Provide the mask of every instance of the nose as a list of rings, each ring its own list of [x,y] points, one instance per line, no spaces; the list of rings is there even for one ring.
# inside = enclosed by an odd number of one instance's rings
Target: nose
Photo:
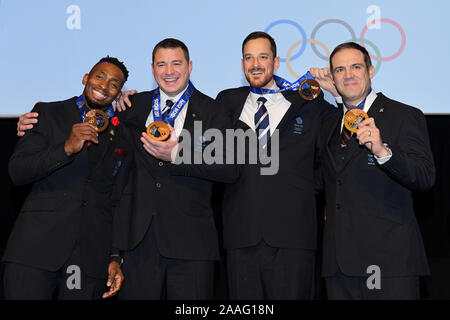
[[[104,80],[99,82],[99,87],[104,90],[107,88],[107,81],[106,79]]]
[[[350,68],[346,68],[344,72],[344,78],[352,78],[353,74]]]
[[[170,64],[169,63],[166,67],[165,73],[168,74],[172,74],[173,72],[173,66]]]
[[[253,58],[253,67],[258,67],[260,64],[259,58],[257,56],[254,60]]]

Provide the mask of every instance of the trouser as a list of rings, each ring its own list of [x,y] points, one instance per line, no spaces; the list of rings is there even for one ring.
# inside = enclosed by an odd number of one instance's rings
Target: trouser
[[[152,223],[142,241],[135,249],[125,252],[123,256],[124,260],[122,268],[125,279],[119,294],[119,299],[130,299],[137,300],[141,299],[158,300],[164,299],[175,300],[209,300],[213,298],[214,267],[215,261],[201,260],[189,260],[173,259],[165,257],[160,254],[155,240],[153,223]]]
[[[68,260],[61,268],[56,271],[50,271],[31,266],[28,266],[16,263],[6,262],[4,268],[4,293],[5,299],[24,300],[49,300],[55,297],[60,300],[92,300],[101,299],[102,294],[107,291],[106,284],[106,278],[101,279],[90,277],[84,273],[80,266],[80,253],[79,246],[76,245],[71,256]]]
[[[368,277],[356,277],[348,276],[339,271],[334,276],[325,278],[328,299],[333,300],[349,300],[353,299],[360,300],[416,300],[420,298],[420,284],[419,277],[415,276],[411,277],[398,277],[380,278],[379,285],[379,289],[373,285],[368,285],[367,283]]]
[[[314,295],[315,254],[315,250],[280,248],[272,247],[261,241],[257,246],[251,247],[227,250],[227,262],[229,289],[230,298],[235,300],[264,299],[276,300],[313,299]]]

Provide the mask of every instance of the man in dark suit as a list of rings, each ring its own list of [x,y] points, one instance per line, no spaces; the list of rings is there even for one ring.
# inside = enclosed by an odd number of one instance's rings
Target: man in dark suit
[[[259,148],[269,149],[280,154],[278,171],[271,175],[261,175],[262,164],[253,165],[248,162],[240,166],[239,177],[236,182],[225,185],[222,208],[223,222],[224,245],[227,252],[227,265],[230,299],[313,299],[315,256],[317,242],[316,231],[315,168],[316,146],[320,123],[336,109],[323,99],[323,94],[311,101],[302,98],[297,91],[277,91],[283,88],[274,79],[274,72],[279,66],[279,58],[276,54],[276,44],[271,36],[263,32],[254,32],[247,36],[242,45],[242,68],[250,86],[225,90],[219,93],[216,99],[229,113],[235,129],[251,130],[257,132]],[[278,144],[272,140],[278,130]]]
[[[382,93],[375,93],[371,88],[371,82],[374,72],[367,50],[356,43],[345,43],[338,46],[330,56],[331,75],[327,75],[334,83],[346,104],[323,125],[320,134],[320,155],[326,195],[326,218],[323,242],[323,263],[322,272],[326,282],[327,291],[329,299],[419,299],[419,276],[429,274],[429,269],[418,225],[414,214],[411,190],[426,190],[434,184],[435,170],[424,116],[420,110],[385,97]],[[357,126],[357,133],[350,132],[344,122],[344,114],[350,110],[360,113],[366,112],[369,116]]]
[[[228,120],[218,107],[214,100],[198,91],[189,80],[192,67],[188,49],[183,42],[175,39],[165,39],[156,45],[153,51],[152,72],[159,87],[154,90],[136,94],[131,97],[132,107],[121,114],[121,120],[127,124],[134,136],[130,145],[135,149],[135,161],[133,169],[118,208],[120,212],[130,211],[130,216],[123,215],[123,224],[128,226],[129,234],[116,245],[125,251],[123,270],[127,278],[120,293],[120,299],[213,299],[214,263],[219,257],[218,238],[211,203],[213,181],[234,181],[237,172],[234,167],[215,165],[209,166],[202,164],[177,163],[175,155],[182,151],[184,156],[190,152],[201,154],[207,142],[199,139],[203,136],[196,136],[194,120],[201,124],[204,130],[211,128],[226,128]],[[170,124],[170,138],[165,141],[158,141],[148,135],[145,128],[157,120]],[[182,148],[189,143],[193,146]]]
[[[114,216],[112,210],[120,193],[129,163],[125,143],[120,137],[121,128],[116,117],[109,120],[98,114],[111,118],[114,114],[111,104],[118,95],[129,74],[125,66],[115,58],[107,57],[100,60],[82,80],[85,87],[82,95],[63,101],[36,104],[33,111],[38,113],[40,121],[19,140],[9,163],[9,171],[13,182],[18,185],[33,184],[12,231],[3,258],[5,264],[4,279],[4,290],[6,299],[51,299],[57,289],[59,299],[100,299],[107,283],[111,290],[103,294],[104,298],[117,293],[124,278],[118,262],[110,259]],[[97,127],[83,120],[91,109],[96,114],[91,120],[106,130],[100,133]]]

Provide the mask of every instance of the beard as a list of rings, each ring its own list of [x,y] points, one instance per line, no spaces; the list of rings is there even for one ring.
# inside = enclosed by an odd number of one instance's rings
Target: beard
[[[272,76],[268,76],[268,75],[263,78],[259,78],[258,80],[253,80],[250,75],[247,74],[249,73],[245,73],[245,77],[252,87],[258,88],[262,88],[269,84],[272,79],[273,79],[273,74]],[[248,71],[250,73],[255,70],[252,69]]]

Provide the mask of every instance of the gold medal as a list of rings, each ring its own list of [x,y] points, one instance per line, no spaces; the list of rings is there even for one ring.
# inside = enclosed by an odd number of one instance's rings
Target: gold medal
[[[83,122],[91,124],[97,127],[98,128],[98,132],[102,132],[103,131],[107,128],[109,121],[109,120],[105,112],[99,109],[93,109],[86,113],[86,115]]]
[[[302,98],[306,100],[312,100],[316,99],[319,95],[321,91],[320,85],[319,84],[316,80],[312,79],[304,79],[306,80],[302,81],[299,87],[299,93]],[[310,87],[307,87],[303,88],[306,83]]]
[[[347,129],[352,132],[357,132],[359,128],[359,123],[368,118],[368,117],[367,113],[360,109],[350,109],[345,115],[344,120],[344,124]]]
[[[148,126],[146,131],[149,136],[154,139],[159,141],[163,141],[169,138],[170,132],[170,128],[168,124],[164,122],[160,121],[155,121]]]

